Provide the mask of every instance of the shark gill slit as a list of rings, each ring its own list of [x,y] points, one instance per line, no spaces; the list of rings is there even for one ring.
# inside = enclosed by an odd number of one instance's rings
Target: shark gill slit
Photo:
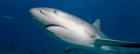
[[[90,38],[96,38],[96,36],[92,35],[86,31],[84,31],[88,33],[86,34],[88,34]]]

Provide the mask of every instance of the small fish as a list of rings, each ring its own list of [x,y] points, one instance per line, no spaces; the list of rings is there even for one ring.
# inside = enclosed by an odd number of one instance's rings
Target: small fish
[[[14,18],[8,15],[3,16],[7,19],[13,20]]]

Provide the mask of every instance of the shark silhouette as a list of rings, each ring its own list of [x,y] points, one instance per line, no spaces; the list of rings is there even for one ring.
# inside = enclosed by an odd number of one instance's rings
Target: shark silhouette
[[[30,11],[30,13],[34,16],[34,20],[35,19],[42,24],[41,26],[47,30],[48,30],[56,35],[53,37],[58,37],[56,38],[62,41],[68,45],[65,50],[66,53],[67,51],[67,53],[75,49],[81,48],[89,50],[103,54],[115,53],[118,54],[119,52],[119,50],[114,49],[113,46],[125,47],[136,48],[140,48],[140,43],[132,42],[125,41],[113,40],[109,38],[101,32],[100,23],[100,19],[98,19],[91,25],[83,20],[77,17],[62,11],[58,10],[59,9],[49,8],[32,8]]]

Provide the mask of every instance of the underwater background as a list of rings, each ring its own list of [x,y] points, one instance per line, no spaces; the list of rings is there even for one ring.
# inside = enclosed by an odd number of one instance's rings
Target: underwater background
[[[100,18],[101,22],[102,29],[101,29],[105,34],[113,39],[127,41],[136,42],[140,42],[140,0],[0,0],[0,54],[64,54],[64,50],[65,46],[64,44],[50,37],[52,34],[47,31],[45,31],[34,21],[30,15],[29,11],[31,8],[40,7],[46,7],[55,8],[72,14],[77,16],[86,21],[90,23],[94,22],[97,18]],[[98,54],[96,53],[95,53],[80,49],[81,50],[76,50],[68,54]],[[140,49],[136,48],[123,48],[124,51],[133,51],[133,54],[140,54]]]

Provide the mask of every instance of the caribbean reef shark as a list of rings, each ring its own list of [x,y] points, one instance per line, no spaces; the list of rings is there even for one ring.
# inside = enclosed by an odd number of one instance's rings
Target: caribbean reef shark
[[[58,37],[56,38],[62,41],[68,45],[65,50],[66,53],[67,51],[67,53],[75,49],[81,48],[85,49],[99,53],[104,54],[110,54],[108,53],[114,54],[118,54],[121,52],[118,50],[113,48],[113,46],[123,47],[134,48],[140,48],[140,43],[132,42],[125,41],[113,40],[109,38],[101,32],[100,23],[100,19],[95,20],[95,21],[92,25],[77,17],[73,15],[67,13],[63,11],[57,10],[59,9],[49,8],[32,8],[30,11],[31,14],[34,18],[35,19],[39,22],[40,22],[42,28],[43,28],[55,34],[54,38],[55,37]]]

